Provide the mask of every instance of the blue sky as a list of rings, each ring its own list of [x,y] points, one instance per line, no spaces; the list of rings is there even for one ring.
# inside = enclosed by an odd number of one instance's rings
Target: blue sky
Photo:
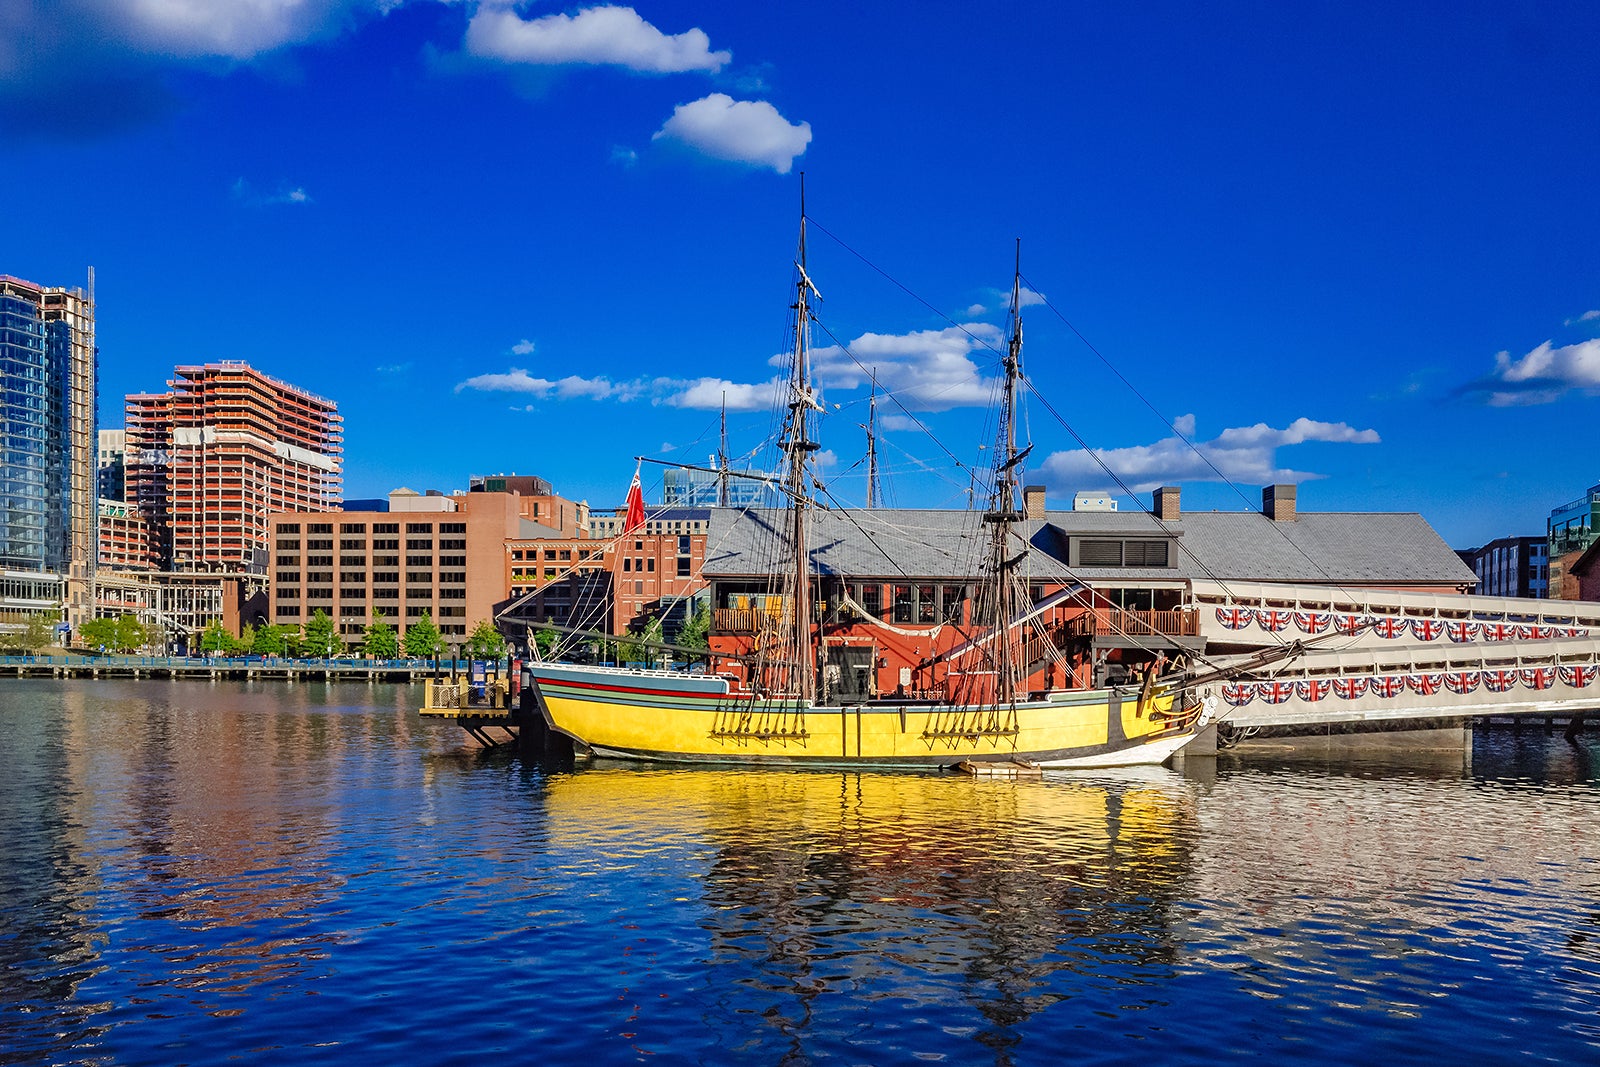
[[[1177,482],[1189,507],[1244,509],[1271,480],[1298,480],[1305,510],[1419,510],[1458,548],[1541,529],[1547,511],[1600,479],[1591,436],[1600,384],[1600,6],[1575,3],[1392,4],[657,4],[572,6],[426,0],[23,0],[0,9],[0,270],[45,284],[80,284],[88,264],[97,269],[103,426],[120,425],[123,394],[162,388],[174,364],[236,358],[337,401],[346,417],[346,495],[464,486],[470,473],[536,473],[597,506],[621,505],[637,454],[705,463],[725,393],[733,452],[753,452],[770,439],[770,359],[784,348],[801,171],[806,172],[812,274],[823,295],[818,364],[829,412],[821,431],[838,495],[863,498],[864,363],[885,382],[884,483],[900,506],[962,506],[968,479],[950,460],[981,464],[1015,242],[1034,303],[1025,313],[1030,480],[1064,503],[1074,491],[1116,487],[1077,447],[1056,412],[1135,490]]]

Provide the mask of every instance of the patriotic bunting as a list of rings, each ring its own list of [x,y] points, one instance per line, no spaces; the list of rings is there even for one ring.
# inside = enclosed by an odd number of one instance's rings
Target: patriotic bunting
[[[1373,676],[1370,681],[1370,689],[1373,695],[1386,698],[1392,698],[1404,692],[1406,686],[1404,678],[1400,676]]]
[[[1455,643],[1467,643],[1472,641],[1476,636],[1480,628],[1479,623],[1454,621],[1445,623],[1445,630],[1449,640]]]
[[[1417,673],[1406,676],[1406,683],[1412,692],[1425,696],[1431,696],[1437,693],[1444,684],[1444,676],[1440,673]]]
[[[1498,669],[1481,671],[1484,688],[1492,692],[1501,693],[1511,690],[1517,683],[1517,672],[1509,669]]]
[[[1309,635],[1315,635],[1323,632],[1331,625],[1332,617],[1330,613],[1322,612],[1296,612],[1294,617],[1296,624],[1301,631]]]
[[[1346,700],[1358,699],[1365,694],[1368,684],[1368,679],[1363,676],[1333,679],[1332,687],[1337,696]]]
[[[1555,628],[1535,625],[1520,625],[1516,627],[1518,639],[1546,639],[1556,636]]]
[[[1579,665],[1577,666],[1560,666],[1559,671],[1561,680],[1567,685],[1576,688],[1583,688],[1593,683],[1600,674],[1600,667],[1589,665]]]
[[[1480,682],[1480,672],[1476,671],[1447,672],[1444,677],[1445,686],[1453,693],[1460,695],[1470,694],[1476,690]]]
[[[1333,626],[1338,633],[1348,635],[1355,634],[1363,628],[1367,621],[1366,616],[1347,614],[1336,614],[1333,618]]]
[[[1444,633],[1444,623],[1437,619],[1411,619],[1410,624],[1413,635],[1418,639],[1424,641],[1434,641]]]
[[[1229,630],[1241,630],[1252,621],[1254,613],[1249,609],[1217,607],[1216,615],[1219,622]]]
[[[1517,629],[1514,625],[1502,623],[1482,623],[1481,628],[1482,635],[1485,641],[1506,641],[1515,639]]]
[[[1237,707],[1248,704],[1254,697],[1256,692],[1256,686],[1252,683],[1228,683],[1221,686],[1221,692],[1224,699],[1228,704]]]
[[[1535,667],[1533,668],[1525,668],[1520,671],[1521,680],[1524,685],[1535,690],[1542,690],[1550,688],[1554,685],[1557,670],[1553,667]]]
[[[1393,617],[1378,617],[1373,620],[1372,627],[1374,633],[1385,639],[1393,639],[1403,636],[1407,629],[1406,620]]]
[[[1291,620],[1291,612],[1284,610],[1276,610],[1260,609],[1255,612],[1256,621],[1262,629],[1275,633],[1284,630]]]
[[[1331,682],[1326,679],[1313,679],[1296,682],[1296,694],[1303,701],[1315,703],[1326,697],[1331,690]]]
[[[1282,704],[1295,694],[1295,686],[1292,682],[1276,681],[1258,683],[1256,688],[1257,694],[1269,704]]]

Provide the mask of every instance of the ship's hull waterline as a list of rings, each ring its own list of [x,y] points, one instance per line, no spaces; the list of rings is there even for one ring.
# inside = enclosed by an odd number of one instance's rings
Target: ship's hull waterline
[[[944,768],[966,761],[1022,761],[1048,768],[1086,768],[1160,764],[1176,753],[1209,721],[1208,707],[1197,715],[1172,716],[1173,694],[1157,691],[1142,700],[1137,688],[1068,691],[1002,708],[885,701],[838,706],[802,704],[793,700],[765,700],[731,692],[726,679],[683,673],[538,663],[526,666],[531,689],[548,724],[600,756],[677,763],[908,768]]]

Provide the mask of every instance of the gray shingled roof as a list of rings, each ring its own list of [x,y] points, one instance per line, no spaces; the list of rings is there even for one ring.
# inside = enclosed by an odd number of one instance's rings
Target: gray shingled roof
[[[1184,512],[1179,520],[1162,524],[1146,513],[1054,511],[1043,520],[1020,523],[1017,532],[1034,546],[1025,569],[1032,578],[1075,577],[1086,581],[1199,579],[1285,581],[1319,584],[1472,584],[1477,578],[1420,515],[1413,513],[1300,513],[1294,521],[1275,522],[1255,512]],[[814,512],[810,536],[812,558],[819,573],[866,578],[946,578],[975,573],[986,550],[987,536],[978,512],[897,509]],[[787,527],[787,511],[716,509],[711,509],[704,572],[709,577],[763,577],[775,567],[774,533]],[[1165,568],[1066,568],[1068,537],[1078,535],[1149,537],[1175,535],[1179,545]]]

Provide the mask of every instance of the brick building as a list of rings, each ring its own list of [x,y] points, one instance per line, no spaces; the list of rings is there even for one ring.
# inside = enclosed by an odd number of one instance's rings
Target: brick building
[[[342,420],[335,403],[258,372],[241,361],[177,367],[166,394],[133,394],[126,398],[126,481],[128,502],[150,523],[153,550],[166,570],[265,574],[267,568],[268,516],[275,512],[317,512],[338,507],[341,491]]]

